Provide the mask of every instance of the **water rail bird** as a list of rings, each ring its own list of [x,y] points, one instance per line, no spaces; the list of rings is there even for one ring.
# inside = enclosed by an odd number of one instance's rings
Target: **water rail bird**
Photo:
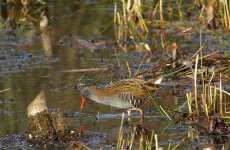
[[[147,81],[139,79],[127,79],[118,81],[111,84],[104,88],[103,88],[96,86],[92,86],[78,85],[77,88],[81,94],[82,96],[82,100],[81,109],[82,109],[85,102],[85,98],[90,99],[98,103],[107,105],[112,106],[118,108],[129,109],[127,110],[129,119],[131,115],[131,111],[139,111],[141,116],[141,120],[143,121],[144,117],[143,110],[139,108],[139,106],[146,102],[146,101],[150,95],[150,93],[157,91],[161,84],[163,79],[163,75],[162,75],[157,78],[148,80]]]

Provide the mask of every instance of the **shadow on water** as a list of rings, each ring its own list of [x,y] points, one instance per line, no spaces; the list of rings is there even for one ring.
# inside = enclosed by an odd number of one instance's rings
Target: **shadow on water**
[[[88,101],[83,111],[80,111],[81,96],[74,88],[75,84],[84,75],[83,80],[92,84],[102,83],[102,87],[112,81],[126,78],[130,75],[126,68],[127,61],[132,68],[131,71],[135,73],[139,68],[139,64],[143,61],[142,68],[150,68],[161,54],[149,55],[144,52],[135,51],[135,46],[130,46],[128,52],[120,51],[114,54],[114,50],[119,48],[114,44],[90,51],[87,47],[77,46],[73,39],[85,39],[96,45],[106,41],[115,41],[113,22],[113,12],[114,7],[113,2],[108,2],[104,0],[96,1],[87,1],[50,1],[47,5],[24,7],[20,5],[10,5],[5,3],[1,3],[0,32],[0,90],[10,89],[4,92],[0,92],[0,135],[1,139],[0,148],[31,148],[26,141],[24,134],[27,129],[27,123],[26,108],[37,93],[43,89],[46,93],[47,101],[50,110],[60,109],[64,114],[67,124],[71,125],[81,131],[83,143],[90,147],[108,149],[114,148],[117,143],[121,119],[121,115],[124,110],[96,103],[92,101]],[[191,129],[187,122],[181,122],[177,124],[173,124],[159,113],[155,108],[154,104],[150,102],[142,106],[145,113],[145,120],[144,124],[135,126],[135,122],[139,119],[137,114],[134,113],[133,122],[124,124],[125,133],[129,134],[136,127],[142,131],[148,132],[149,137],[152,130],[159,135],[159,144],[162,146],[170,144],[177,145],[181,140],[186,139],[180,146],[186,148],[202,148],[208,145],[215,145],[229,143],[228,135],[223,138],[215,136],[208,137],[199,135],[196,130]],[[190,92],[194,80],[184,81],[185,85],[177,82],[166,81],[159,92],[154,97],[155,101],[166,108],[174,109],[184,104],[186,100],[186,93]],[[195,32],[182,33],[180,27],[180,18],[177,16],[166,16],[174,20],[164,35],[171,42],[177,42],[181,49],[190,56],[200,47],[199,33]],[[228,35],[220,35],[222,31],[218,31],[215,36],[210,37],[208,33],[204,33],[202,41],[208,51],[220,50],[226,58],[229,58],[229,50]],[[149,37],[148,41],[154,41],[156,47],[161,47],[160,35],[161,29],[157,28],[151,31],[153,37]],[[89,72],[71,72],[68,70],[77,69],[84,69],[86,68],[107,68],[101,71]],[[196,26],[195,22],[187,19],[183,26],[192,25]],[[176,11],[175,7],[172,11]]]

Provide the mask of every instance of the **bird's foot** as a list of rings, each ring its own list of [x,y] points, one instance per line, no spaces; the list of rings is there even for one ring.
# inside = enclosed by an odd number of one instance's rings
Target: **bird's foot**
[[[143,122],[144,120],[144,114],[142,109],[138,108],[134,108],[136,107],[132,108],[131,108],[127,110],[128,116],[128,120],[130,123],[131,119],[131,111],[139,111],[140,112],[140,116],[141,118],[140,122]]]

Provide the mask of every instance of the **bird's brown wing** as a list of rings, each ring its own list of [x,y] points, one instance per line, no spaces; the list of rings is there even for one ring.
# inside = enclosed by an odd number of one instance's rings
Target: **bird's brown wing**
[[[148,95],[148,91],[147,91],[145,86],[143,85],[143,81],[141,80],[132,79],[128,80],[125,80],[118,82],[115,83],[106,88],[105,90],[107,93],[108,94],[114,94],[127,93],[133,95],[136,100],[139,100],[147,98],[149,94]]]

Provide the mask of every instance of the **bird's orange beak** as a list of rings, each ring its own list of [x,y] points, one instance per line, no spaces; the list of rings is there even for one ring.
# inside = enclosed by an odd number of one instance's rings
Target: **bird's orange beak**
[[[82,96],[81,107],[80,105],[80,110],[81,112],[83,108],[86,101],[84,97]]]

